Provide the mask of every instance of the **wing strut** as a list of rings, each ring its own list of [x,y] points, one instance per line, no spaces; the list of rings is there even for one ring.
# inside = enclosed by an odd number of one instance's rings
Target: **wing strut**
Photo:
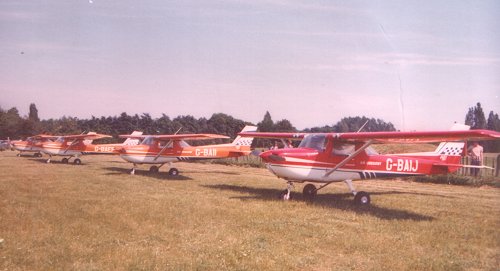
[[[77,145],[80,141],[81,140],[77,139],[73,141],[72,141],[70,145],[65,149],[63,153],[66,153],[72,146]]]
[[[167,144],[161,149],[159,153],[155,156],[154,161],[156,161],[159,157],[166,149],[170,144],[172,141],[171,139],[168,143],[167,141]]]
[[[327,177],[337,170],[341,167],[343,166],[353,159],[368,147],[373,143],[373,140],[368,140],[364,145],[354,152],[347,157],[338,164],[333,168],[327,171],[323,177]]]

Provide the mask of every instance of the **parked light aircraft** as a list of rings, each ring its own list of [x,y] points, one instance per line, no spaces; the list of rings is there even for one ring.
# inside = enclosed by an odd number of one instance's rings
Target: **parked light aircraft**
[[[49,155],[46,163],[50,163],[52,156],[69,156],[69,158],[62,158],[62,163],[68,163],[71,158],[75,157],[73,164],[81,164],[80,155],[87,154],[118,154],[122,147],[133,145],[137,145],[139,141],[131,138],[122,143],[116,144],[92,144],[93,140],[104,138],[108,138],[112,137],[108,135],[98,134],[94,132],[90,132],[86,134],[58,136],[45,136],[43,137],[54,139],[54,141],[49,141],[42,144],[41,151]],[[134,131],[130,136],[138,136],[142,134],[142,132]]]
[[[0,140],[0,151],[2,151],[13,148],[11,143],[10,139],[6,139],[8,140]]]
[[[262,138],[270,138],[286,140],[302,140],[297,148],[276,149],[263,152],[259,155],[266,163],[268,170],[278,177],[287,181],[287,189],[280,194],[281,199],[288,200],[295,183],[302,183],[307,182],[303,189],[304,199],[312,200],[316,196],[317,191],[335,182],[345,182],[354,196],[355,204],[370,204],[370,195],[363,191],[356,191],[351,180],[390,178],[405,176],[427,175],[452,173],[463,167],[475,167],[460,164],[461,156],[464,152],[464,140],[480,141],[500,139],[500,132],[485,130],[459,130],[455,128],[450,131],[410,132],[370,132],[348,133],[275,133],[243,132],[238,135],[243,136]],[[384,155],[378,154],[370,145],[378,143],[433,143],[441,142],[434,152],[428,152]],[[320,183],[322,186],[316,187],[313,183]]]
[[[213,159],[238,157],[250,154],[250,146],[254,138],[248,137],[243,138],[239,136],[231,143],[227,144],[222,144],[198,146],[192,146],[185,142],[185,140],[205,140],[227,138],[227,136],[212,134],[174,134],[172,135],[144,135],[140,136],[120,135],[123,138],[127,138],[144,139],[139,145],[126,147],[121,149],[120,155],[125,161],[133,163],[133,167],[130,173],[135,174],[136,166],[142,164],[153,164],[148,171],[155,173],[159,171],[159,168],[165,164],[169,164],[169,175],[175,176],[179,174],[178,168],[171,168],[171,163],[178,161],[182,161],[204,159]],[[256,131],[258,127],[252,126],[247,126],[243,128],[242,132],[247,132]]]
[[[43,134],[39,134],[31,137],[29,137],[25,140],[21,140],[11,141],[13,148],[20,152],[16,155],[20,156],[25,152],[32,152],[34,157],[42,157],[41,150],[42,144],[45,142],[50,141],[52,140],[52,136],[47,135]]]

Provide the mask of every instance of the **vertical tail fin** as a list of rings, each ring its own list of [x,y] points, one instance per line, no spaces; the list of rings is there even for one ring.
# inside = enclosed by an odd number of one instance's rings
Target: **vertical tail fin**
[[[250,147],[252,143],[254,138],[250,137],[242,137],[238,135],[235,139],[231,144],[234,145],[239,146],[243,146]],[[241,132],[253,132],[257,131],[257,127],[255,126],[245,126],[242,130]]]
[[[122,144],[122,146],[133,146],[138,145],[140,140],[138,139],[131,138],[127,138]],[[143,132],[141,131],[133,131],[130,135],[134,136],[138,136],[143,134]]]
[[[454,156],[461,156],[463,153],[465,145],[465,142],[441,142],[434,152],[435,153],[439,155]],[[456,123],[451,127],[450,131],[469,130],[470,126],[465,125]]]
[[[94,139],[85,139],[84,141],[83,139],[83,144],[86,145],[88,145],[92,144],[93,140]],[[91,131],[86,134],[88,135],[93,135],[97,133],[95,132],[91,132]]]

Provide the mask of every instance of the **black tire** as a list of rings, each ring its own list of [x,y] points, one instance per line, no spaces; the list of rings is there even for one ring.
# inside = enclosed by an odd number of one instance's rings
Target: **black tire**
[[[359,205],[369,205],[371,201],[369,193],[362,191],[358,192],[357,192],[354,198],[355,203]]]
[[[77,158],[72,162],[76,165],[80,165],[81,164],[81,160]]]
[[[158,173],[159,172],[159,168],[158,167],[153,165],[153,166],[150,167],[149,172],[152,173]]]
[[[67,164],[69,160],[68,158],[62,158],[61,162],[64,164]]]
[[[308,184],[304,187],[303,191],[303,195],[305,200],[312,201],[313,201],[316,195],[317,195],[317,191],[316,187],[312,184]]]
[[[175,168],[171,168],[168,173],[169,173],[170,176],[178,176],[179,174],[179,170]]]

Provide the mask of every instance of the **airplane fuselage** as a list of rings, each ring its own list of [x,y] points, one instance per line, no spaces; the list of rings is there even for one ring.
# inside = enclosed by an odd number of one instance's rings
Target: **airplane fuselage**
[[[229,144],[210,145],[200,146],[181,146],[176,140],[172,147],[163,149],[164,148],[154,145],[145,145],[129,146],[121,150],[120,155],[126,161],[137,164],[161,164],[179,161],[211,159],[238,157],[250,153],[249,147],[241,146],[236,146]]]
[[[118,154],[123,146],[120,144],[85,144],[82,142],[72,145],[72,143],[68,141],[63,142],[50,142],[44,143],[41,149],[44,153],[55,156],[78,156],[84,154]]]
[[[369,155],[365,153],[360,154],[330,174],[326,174],[345,159],[348,155],[335,155],[327,151],[322,152],[312,149],[302,149],[285,149],[268,151],[261,154],[261,158],[266,162],[267,167],[272,173],[281,178],[291,181],[304,182],[329,182],[349,180],[398,177],[422,175],[450,173],[450,168],[436,166],[437,163],[459,164],[460,160],[460,156],[442,156],[438,157],[429,155],[417,155],[413,156],[397,155]]]

